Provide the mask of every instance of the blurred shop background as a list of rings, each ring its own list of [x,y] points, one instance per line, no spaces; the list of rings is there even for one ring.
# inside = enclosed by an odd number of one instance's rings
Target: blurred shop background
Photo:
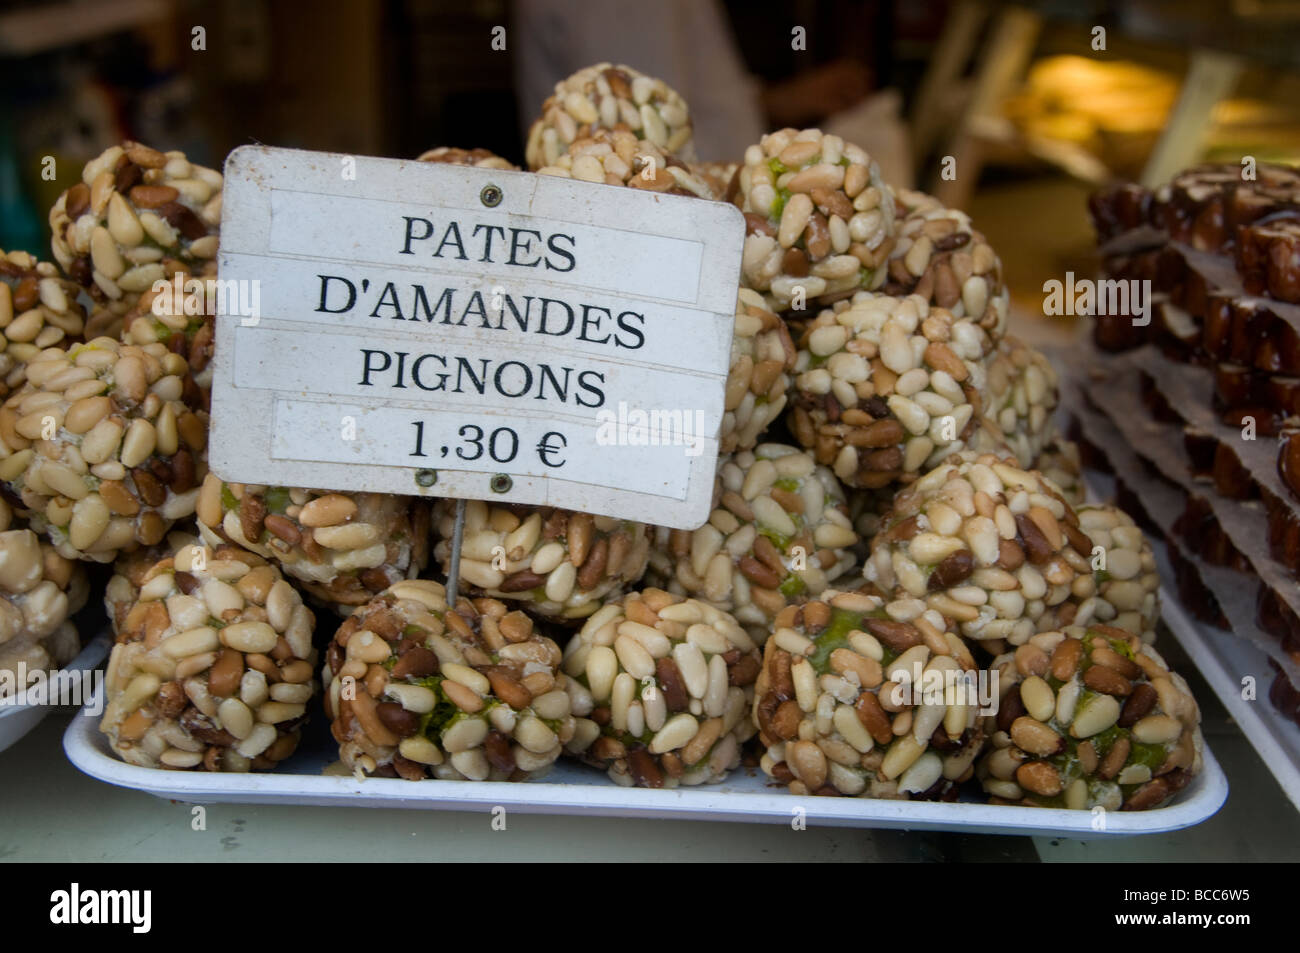
[[[184,151],[199,162],[219,166],[228,150],[245,142],[410,158],[435,145],[484,147],[521,162],[523,133],[552,84],[580,66],[608,58],[660,76],[684,94],[694,112],[701,158],[737,159],[746,144],[771,127],[816,125],[842,134],[872,151],[894,183],[921,187],[970,212],[1001,254],[1014,295],[1039,302],[1044,278],[1089,268],[1094,239],[1085,214],[1085,196],[1113,178],[1155,183],[1201,159],[1293,161],[1300,157],[1300,0],[1156,0],[1106,3],[1077,0],[1020,4],[943,0],[443,0],[0,0],[0,249],[24,248],[49,257],[45,211],[88,159],[123,136]]]

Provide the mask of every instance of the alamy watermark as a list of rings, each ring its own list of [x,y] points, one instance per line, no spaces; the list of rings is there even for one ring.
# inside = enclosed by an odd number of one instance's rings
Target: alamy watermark
[[[1042,289],[1045,295],[1043,310],[1045,315],[1054,316],[1067,315],[1088,316],[1107,315],[1130,316],[1135,327],[1145,327],[1151,321],[1152,290],[1151,281],[1135,279],[1098,279],[1076,278],[1073,272],[1066,272],[1065,280],[1051,279],[1044,282]]]
[[[704,450],[705,441],[710,435],[705,433],[705,416],[702,410],[676,409],[654,409],[646,410],[629,406],[626,401],[620,401],[617,410],[606,408],[597,412],[598,427],[595,441],[601,446],[682,446],[687,457],[699,456]]]
[[[159,279],[151,286],[154,296],[150,308],[155,316],[176,315],[194,316],[224,314],[240,317],[242,326],[256,326],[260,320],[260,280],[201,278],[188,277],[179,272],[171,279]]]
[[[98,890],[82,889],[79,883],[73,882],[67,890],[57,890],[51,893],[49,920],[54,925],[129,925],[136,934],[149,933],[151,929],[152,891],[147,889]]]
[[[85,706],[84,713],[95,717],[103,712],[103,671],[58,670],[52,673],[39,668],[28,671],[26,662],[19,662],[14,670],[0,670],[0,709],[21,704],[25,706]]]
[[[978,708],[981,715],[988,716],[997,714],[999,702],[999,672],[995,670],[965,671],[930,668],[925,670],[920,662],[913,664],[911,672],[905,668],[890,671],[890,677],[895,683],[887,700],[899,708],[921,705],[947,706],[960,705]]]

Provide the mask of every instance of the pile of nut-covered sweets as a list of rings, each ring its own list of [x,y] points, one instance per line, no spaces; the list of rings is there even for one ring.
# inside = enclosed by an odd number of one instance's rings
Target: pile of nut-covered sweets
[[[152,768],[219,771],[271,770],[293,754],[308,718],[327,718],[343,765],[360,778],[522,780],[542,774],[561,756],[581,760],[619,784],[664,787],[714,782],[753,765],[793,793],[1137,810],[1167,803],[1203,766],[1197,704],[1154,647],[1159,581],[1150,547],[1123,511],[1083,501],[1076,449],[1054,429],[1057,378],[1044,356],[1007,333],[1008,297],[998,256],[966,215],[920,193],[892,189],[864,149],[814,129],[773,131],[731,164],[695,163],[689,105],[661,80],[603,63],[559,82],[527,139],[531,172],[737,204],[746,224],[712,515],[693,532],[542,506],[468,503],[456,604],[444,589],[455,506],[447,500],[225,482],[205,464],[213,322],[203,306],[154,314],[155,283],[182,275],[177,297],[210,295],[219,239],[222,177],[181,155],[127,142],[98,156],[50,211],[54,263],[14,252],[0,259],[0,479],[6,504],[0,574],[0,661],[20,653],[58,665],[69,653],[61,625],[85,595],[79,561],[114,564],[105,599],[115,635],[101,729],[121,759]],[[513,169],[486,151],[437,148],[423,160]]]

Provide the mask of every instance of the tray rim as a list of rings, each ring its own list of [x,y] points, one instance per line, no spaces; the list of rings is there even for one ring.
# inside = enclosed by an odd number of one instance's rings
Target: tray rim
[[[669,790],[626,788],[607,780],[591,784],[538,781],[519,783],[426,780],[416,783],[395,779],[277,773],[230,775],[160,770],[131,765],[113,756],[98,731],[97,718],[78,711],[63,736],[64,752],[75,767],[96,780],[171,800],[200,804],[230,803],[474,811],[502,807],[522,813],[761,823],[789,823],[801,807],[807,822],[824,826],[1004,834],[1088,839],[1166,833],[1194,826],[1212,817],[1228,799],[1229,782],[1207,744],[1203,752],[1203,771],[1172,805],[1146,812],[1107,812],[1104,831],[1093,829],[1093,812],[1013,806],[849,798],[797,797],[775,787],[762,793],[727,791],[727,783]]]

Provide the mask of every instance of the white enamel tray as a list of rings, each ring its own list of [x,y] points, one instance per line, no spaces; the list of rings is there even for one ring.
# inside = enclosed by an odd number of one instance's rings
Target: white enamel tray
[[[416,783],[395,779],[325,776],[321,772],[336,756],[320,723],[301,748],[278,772],[240,775],[158,770],[129,765],[111,755],[106,739],[97,730],[98,719],[80,714],[73,718],[64,736],[64,749],[73,764],[90,776],[115,785],[140,790],[162,798],[192,803],[285,804],[490,812],[496,806],[523,813],[781,823],[788,824],[802,812],[805,823],[846,827],[903,829],[1088,838],[1166,832],[1193,826],[1212,816],[1226,802],[1227,780],[1209,749],[1205,749],[1204,770],[1171,805],[1153,811],[1105,813],[963,803],[937,803],[794,796],[770,784],[760,772],[739,769],[723,784],[670,790],[623,788],[593,769],[563,761],[543,780],[516,784],[427,780]]]

